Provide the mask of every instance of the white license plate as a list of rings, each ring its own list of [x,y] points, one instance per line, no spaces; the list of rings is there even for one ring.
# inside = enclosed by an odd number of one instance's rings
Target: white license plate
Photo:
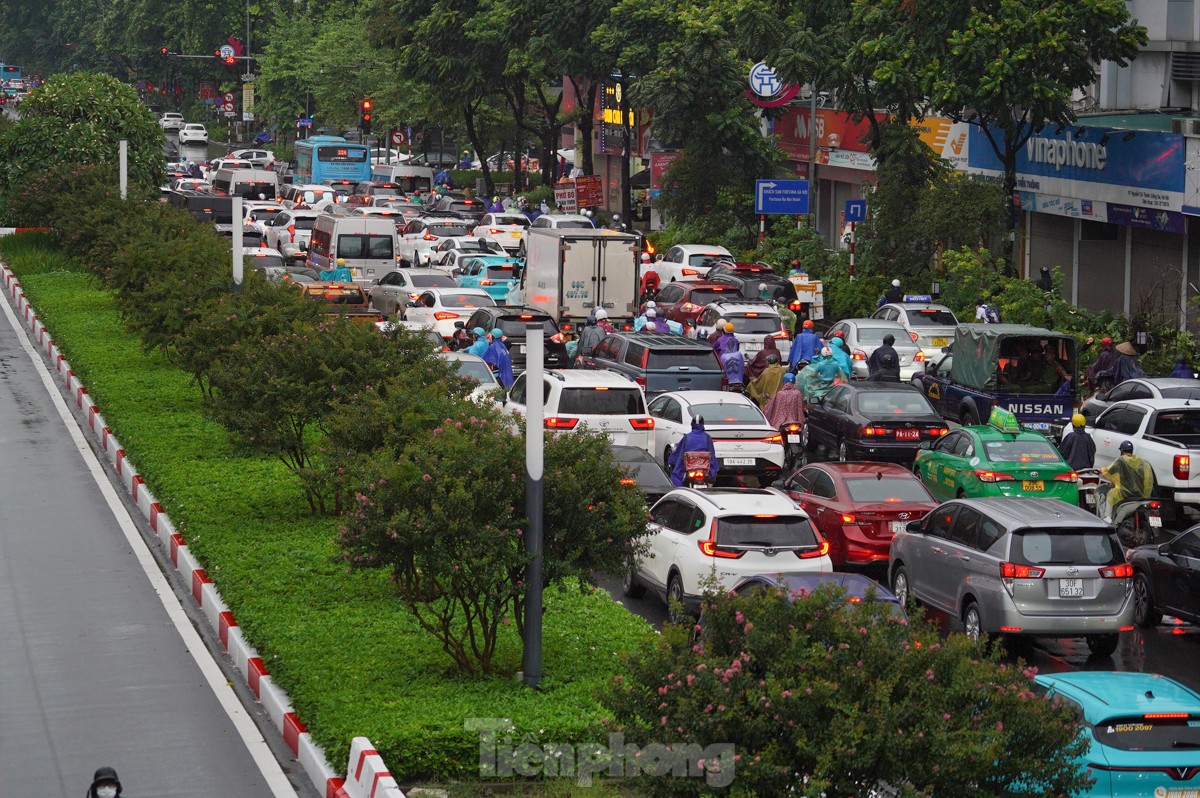
[[[761,343],[748,343],[744,345],[747,351],[752,351],[756,352],[761,350],[763,346]]]
[[[755,458],[723,458],[722,463],[727,466],[753,466],[755,462]]]
[[[1162,527],[1162,521],[1161,517],[1150,516],[1148,519],[1151,527],[1160,528]]]
[[[1051,425],[1047,422],[1022,422],[1021,426],[1027,429],[1039,431],[1048,431]]]
[[[1088,493],[1084,494],[1085,503],[1089,505],[1095,505],[1096,501],[1095,493]]]
[[[1083,597],[1084,593],[1083,584],[1083,580],[1079,578],[1074,578],[1070,579],[1059,579],[1059,596],[1072,598]]]
[[[787,434],[787,443],[792,444],[798,444],[801,440],[801,436],[798,434]]]
[[[905,532],[908,522],[902,521],[892,521],[890,524],[893,535],[899,534]]]

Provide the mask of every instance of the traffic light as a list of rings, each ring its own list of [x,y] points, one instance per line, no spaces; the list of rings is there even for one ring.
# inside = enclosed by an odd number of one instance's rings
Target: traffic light
[[[214,50],[214,56],[219,62],[228,67],[236,65],[237,61],[236,57],[231,52],[228,54],[223,54],[220,48]]]
[[[159,48],[162,55],[166,55],[169,53],[169,49],[166,47]]]
[[[371,122],[372,118],[373,104],[371,100],[364,98],[360,103],[360,131],[365,134],[371,133]]]

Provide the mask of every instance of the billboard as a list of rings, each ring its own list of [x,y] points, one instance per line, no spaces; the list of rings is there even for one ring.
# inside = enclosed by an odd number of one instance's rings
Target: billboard
[[[823,108],[817,110],[815,125],[809,126],[810,108],[802,106],[791,106],[774,126],[778,139],[778,145],[792,160],[809,161],[810,133],[816,136],[817,163],[862,170],[874,170],[874,164],[869,145],[870,123],[865,119],[855,123],[847,113]],[[967,166],[969,143],[968,124],[938,117],[928,117],[922,120],[910,120],[909,124],[917,129],[919,138],[931,148],[935,154],[949,161],[956,168],[964,170]],[[882,122],[886,117],[880,113],[877,117]]]

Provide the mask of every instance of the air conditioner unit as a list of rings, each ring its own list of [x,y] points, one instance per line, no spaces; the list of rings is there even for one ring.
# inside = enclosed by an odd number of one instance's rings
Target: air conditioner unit
[[[1172,118],[1172,133],[1179,134],[1189,137],[1200,137],[1200,119],[1190,118]]]

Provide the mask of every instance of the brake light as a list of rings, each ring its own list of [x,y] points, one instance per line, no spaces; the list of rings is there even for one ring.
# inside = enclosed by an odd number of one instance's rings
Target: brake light
[[[557,417],[546,417],[544,424],[545,428],[552,429],[570,430],[575,428],[579,421],[579,418]]]
[[[852,525],[857,523],[856,517],[852,514],[842,514],[841,518],[843,524],[847,524]]]
[[[1173,474],[1176,479],[1188,479],[1190,474],[1190,455],[1175,455],[1173,461]]]
[[[784,339],[788,338],[788,332],[781,322],[781,326],[780,331],[772,334],[772,337],[778,339]]]
[[[690,302],[683,302],[679,309],[685,313],[688,313],[700,310],[701,306],[694,304]]]
[[[1012,475],[1004,473],[976,469],[974,473],[976,477],[980,482],[989,483],[994,483],[1004,481],[1012,481],[1015,479]]]
[[[501,232],[500,228],[492,227],[493,228],[489,228],[489,232],[492,234],[497,234]]]
[[[647,387],[647,381],[645,377],[635,377],[634,380],[635,383],[644,389]]]
[[[851,359],[857,361],[864,361],[867,359],[865,353],[860,350],[855,350],[852,354]]]
[[[446,320],[460,318],[459,314],[451,312],[443,311],[435,312],[434,317],[437,321]]]
[[[814,550],[803,551],[799,550],[795,552],[798,558],[803,559],[812,559],[821,557],[827,555],[830,549],[829,541],[821,539],[818,548]]]
[[[698,271],[694,269],[686,268],[681,269],[681,275],[685,277],[694,276],[698,276]]]
[[[782,444],[782,435],[777,433],[776,434],[763,438],[762,441],[768,443],[778,443]]]
[[[744,314],[747,318],[753,317],[758,317],[759,314],[756,312],[748,312]]]
[[[1078,473],[1073,471],[1068,473],[1058,475],[1054,477],[1054,481],[1078,482]]]
[[[549,337],[549,340],[556,343],[560,343],[565,342],[566,338],[563,333],[557,333]]]
[[[918,336],[915,332],[911,332],[909,333],[911,338],[914,342],[918,340]]]
[[[1002,562],[1000,565],[1000,574],[1003,579],[1041,579],[1044,575],[1045,569],[1033,566],[1017,564],[1009,562]]]
[[[487,286],[495,284],[493,281],[487,279],[483,279],[479,281],[479,286]]]
[[[802,309],[804,304],[797,300],[793,301],[789,304],[789,309],[793,311],[798,311]]]
[[[431,241],[436,240],[436,237],[432,235],[430,231],[426,230],[422,237],[424,240]]]
[[[295,225],[288,225],[288,230],[291,244],[295,242]]]
[[[923,351],[918,351],[913,358],[913,362],[916,363],[925,362],[925,356]]]
[[[1133,568],[1131,564],[1127,562],[1100,568],[1099,571],[1101,578],[1110,579],[1125,579],[1132,578],[1133,574]]]
[[[640,366],[643,369],[647,368],[649,352],[649,348],[644,348],[642,358]]]
[[[939,437],[949,433],[949,429],[946,427],[934,427],[926,430],[926,433],[935,437]]]
[[[653,430],[655,426],[654,418],[649,417],[642,418],[630,418],[630,424],[633,429],[640,430]]]
[[[715,534],[718,521],[714,520],[710,528],[710,536],[707,540],[699,541],[699,547],[704,556],[732,559],[743,557],[744,551],[730,551],[721,549],[715,542]],[[705,476],[704,472],[700,472],[701,478]]]
[[[786,431],[789,433],[799,433],[801,429],[801,425],[794,423],[790,423],[785,426]]]
[[[1169,719],[1188,718],[1190,717],[1189,713],[1183,712],[1178,713],[1150,713],[1142,715],[1146,719]]]
[[[417,293],[410,293],[409,295],[412,300],[414,300],[418,299],[420,295],[419,292]]]
[[[530,320],[533,318],[532,314],[520,314],[518,319],[525,320]]]
[[[1149,509],[1156,510],[1160,509],[1160,502],[1156,501],[1150,501],[1147,506]]]
[[[861,431],[864,436],[880,436],[887,435],[891,430],[881,427],[864,427]]]

